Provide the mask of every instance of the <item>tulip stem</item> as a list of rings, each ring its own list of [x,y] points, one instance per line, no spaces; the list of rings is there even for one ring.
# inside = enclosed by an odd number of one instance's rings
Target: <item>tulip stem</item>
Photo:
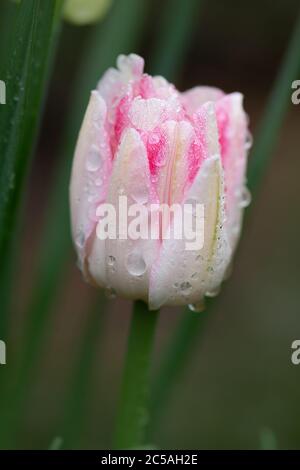
[[[158,312],[150,312],[144,302],[137,301],[134,305],[128,344],[123,380],[119,413],[117,418],[117,422],[115,440],[115,448],[120,449],[132,449],[137,448],[143,445],[144,441],[148,418],[149,387],[151,356],[155,333],[155,329],[158,317]]]

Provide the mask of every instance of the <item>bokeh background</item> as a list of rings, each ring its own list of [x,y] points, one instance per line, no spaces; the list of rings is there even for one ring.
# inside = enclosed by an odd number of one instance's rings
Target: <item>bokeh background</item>
[[[299,9],[298,0],[205,1],[195,0],[113,0],[107,14],[96,24],[84,26],[63,24],[45,106],[40,135],[23,202],[23,215],[18,233],[8,344],[7,365],[0,368],[0,374],[9,374],[21,361],[29,326],[34,354],[26,386],[20,385],[17,412],[8,417],[12,438],[6,446],[16,448],[91,448],[106,449],[111,447],[131,312],[130,301],[108,300],[83,282],[70,241],[66,183],[75,136],[74,129],[78,131],[90,90],[107,66],[113,66],[118,53],[137,52],[145,58],[146,72],[166,75],[181,91],[199,84],[217,86],[229,92],[237,90],[243,92],[252,134],[258,129],[266,103],[292,32]],[[245,228],[230,278],[224,285],[218,301],[208,316],[149,433],[149,442],[159,448],[231,449],[300,448],[300,368],[291,363],[291,343],[300,337],[300,234],[299,149],[300,107],[290,103],[284,123],[278,135],[272,160],[246,219]],[[152,374],[154,379],[160,367],[161,359],[172,335],[187,313],[181,309],[163,309],[159,321]],[[15,405],[9,402],[8,415]]]

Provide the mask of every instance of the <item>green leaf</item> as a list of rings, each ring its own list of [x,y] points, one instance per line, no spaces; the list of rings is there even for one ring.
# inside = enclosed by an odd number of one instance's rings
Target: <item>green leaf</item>
[[[1,261],[0,270],[0,300],[1,304],[0,333],[3,337],[6,333],[6,324],[5,305],[7,305],[8,276],[10,265],[11,246],[15,232],[17,218],[24,187],[24,182],[36,140],[41,111],[47,80],[49,65],[52,55],[52,49],[55,41],[57,28],[57,8],[62,0],[25,0],[17,7],[18,13],[9,54],[9,60],[3,77],[6,87],[6,105],[1,105],[0,124],[0,256]]]

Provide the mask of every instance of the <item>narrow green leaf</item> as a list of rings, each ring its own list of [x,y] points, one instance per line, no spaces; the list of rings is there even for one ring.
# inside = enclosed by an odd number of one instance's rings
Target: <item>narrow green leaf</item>
[[[10,266],[11,246],[15,232],[16,222],[26,175],[36,139],[41,112],[41,106],[43,101],[54,40],[56,36],[57,24],[56,20],[57,6],[62,1],[42,0],[23,0],[18,8],[18,14],[9,55],[9,61],[3,77],[6,87],[6,104],[1,105],[0,122],[0,257],[0,296],[1,304],[0,331],[1,335],[6,335],[6,321],[5,308],[8,298],[7,293],[8,289],[7,280]]]
[[[296,79],[300,72],[300,55],[299,51],[300,37],[300,17],[299,17],[286,54],[269,99],[262,121],[260,130],[254,140],[253,152],[249,159],[251,163],[248,175],[248,187],[253,191],[257,189],[271,159],[273,150],[291,97],[291,82]],[[150,427],[150,433],[159,423],[162,411],[166,405],[192,350],[196,340],[199,341],[201,335],[204,331],[203,324],[206,317],[190,312],[187,308],[184,313],[184,318],[179,324],[166,350],[154,384],[151,403],[153,420]],[[218,298],[209,303],[205,315],[210,316]]]

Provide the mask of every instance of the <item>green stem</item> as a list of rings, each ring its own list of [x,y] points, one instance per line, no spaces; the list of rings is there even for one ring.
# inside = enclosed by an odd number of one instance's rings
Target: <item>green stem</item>
[[[124,372],[119,414],[117,418],[117,423],[115,445],[116,449],[131,449],[143,446],[148,417],[149,379],[150,367],[150,363],[156,324],[158,317],[158,312],[150,312],[145,303],[139,301],[134,304],[133,315],[128,343],[128,349]]]

